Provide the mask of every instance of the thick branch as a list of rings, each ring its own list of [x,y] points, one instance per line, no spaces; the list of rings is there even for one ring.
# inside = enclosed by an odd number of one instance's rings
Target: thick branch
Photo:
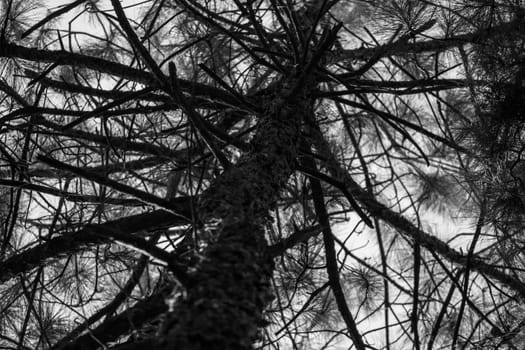
[[[467,44],[479,44],[488,38],[496,35],[516,31],[523,32],[524,28],[522,19],[517,19],[510,22],[487,28],[484,28],[474,32],[438,39],[415,42],[412,43],[403,38],[392,43],[371,48],[365,48],[345,50],[342,53],[331,58],[331,63],[339,62],[347,59],[356,60],[366,60],[373,56],[378,52],[381,52],[383,57],[402,54],[430,52],[439,52]]]
[[[77,202],[103,203],[108,204],[131,206],[138,206],[143,205],[143,202],[130,198],[122,198],[102,197],[95,195],[86,195],[62,191],[55,188],[26,182],[22,181],[12,180],[0,179],[0,186],[3,186],[17,188],[48,194],[59,197],[62,197],[70,201]]]
[[[337,260],[337,255],[332,231],[331,231],[328,213],[325,206],[323,193],[320,181],[314,178],[310,178],[310,182],[312,187],[312,196],[314,203],[314,208],[320,224],[323,226],[323,239],[325,248],[326,260],[326,265],[330,286],[334,295],[340,313],[347,327],[348,331],[356,349],[361,350],[365,350],[366,346],[358,329],[356,323],[347,303],[339,278],[339,272]],[[304,161],[305,165],[311,168],[315,168],[315,162],[310,158]]]
[[[146,323],[155,319],[168,310],[168,306],[165,301],[167,295],[166,291],[161,291],[144,300],[139,301],[135,305],[116,316],[107,320],[97,327],[72,341],[59,347],[52,347],[51,350],[94,350],[100,348],[101,344],[106,344],[116,340],[122,335],[128,333],[134,329],[140,329]]]
[[[78,67],[83,67],[130,80],[141,83],[148,86],[160,88],[156,80],[150,73],[122,64],[95,57],[85,55],[61,50],[44,50],[33,48],[28,48],[10,43],[3,43],[0,47],[0,57],[19,58],[31,61],[38,62],[53,63],[57,62],[61,65],[66,65]],[[179,84],[183,90],[212,101],[219,102],[233,106],[239,106],[238,100],[223,90],[203,84],[191,82],[183,79],[178,79]]]
[[[0,264],[0,282],[3,282],[19,274],[27,272],[36,267],[44,265],[50,260],[56,260],[84,249],[89,246],[108,243],[111,239],[106,235],[100,235],[99,228],[103,232],[114,231],[123,234],[134,234],[143,231],[149,232],[159,229],[186,223],[186,221],[171,213],[163,210],[159,210],[149,213],[139,214],[97,225],[88,225],[74,233],[61,236],[50,239],[44,243],[28,249],[8,258]],[[180,212],[185,212],[191,217],[188,208],[190,207],[188,197],[171,202],[179,207]]]

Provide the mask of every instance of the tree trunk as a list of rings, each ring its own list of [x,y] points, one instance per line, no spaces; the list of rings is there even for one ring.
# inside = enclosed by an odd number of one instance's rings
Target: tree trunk
[[[237,164],[224,172],[201,197],[198,212],[204,225],[201,231],[205,245],[201,260],[190,275],[190,281],[184,296],[175,301],[176,305],[164,326],[164,335],[159,348],[183,350],[216,349],[250,349],[257,337],[258,329],[263,323],[263,311],[271,297],[269,280],[272,273],[272,261],[268,254],[264,228],[269,220],[269,211],[276,202],[279,192],[284,186],[293,170],[298,147],[299,135],[303,111],[312,109],[312,102],[304,98],[305,87],[293,96],[275,99],[259,122],[260,128],[252,143],[253,151],[243,156]],[[296,78],[287,84],[290,89],[284,89],[275,96],[286,96],[298,84]]]

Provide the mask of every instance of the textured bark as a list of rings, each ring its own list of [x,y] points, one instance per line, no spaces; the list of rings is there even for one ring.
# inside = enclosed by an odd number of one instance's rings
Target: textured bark
[[[183,350],[218,349],[251,349],[258,333],[258,329],[263,323],[263,310],[270,298],[269,287],[272,265],[264,235],[264,225],[268,219],[268,211],[276,202],[280,189],[284,186],[293,170],[298,147],[299,134],[303,110],[312,108],[309,101],[300,90],[296,101],[277,98],[269,108],[266,116],[261,118],[259,130],[252,143],[254,151],[243,156],[237,165],[229,169],[202,195],[198,210],[201,219],[206,224],[203,233],[207,247],[202,254],[202,259],[190,277],[191,281],[185,297],[176,301],[176,306],[165,325],[164,336],[158,348]],[[286,91],[291,91],[297,85],[294,80],[280,96],[286,96]]]

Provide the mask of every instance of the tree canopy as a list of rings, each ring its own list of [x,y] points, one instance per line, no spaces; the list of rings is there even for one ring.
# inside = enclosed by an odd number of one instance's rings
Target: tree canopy
[[[43,0],[0,0],[0,345],[1,349],[178,349],[519,349],[525,347],[524,273],[525,151],[525,4],[519,0],[434,1],[316,0],[79,0],[61,3]]]

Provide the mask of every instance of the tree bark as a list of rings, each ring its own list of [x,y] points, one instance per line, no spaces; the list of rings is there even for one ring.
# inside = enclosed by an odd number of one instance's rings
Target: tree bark
[[[272,272],[272,263],[267,247],[264,228],[269,219],[268,211],[275,204],[279,193],[294,170],[303,111],[311,109],[313,104],[305,95],[306,87],[301,87],[294,96],[276,98],[268,108],[268,112],[260,119],[260,128],[252,143],[253,151],[242,157],[237,165],[230,168],[202,195],[198,211],[205,225],[201,232],[206,246],[202,254],[202,258],[190,276],[190,282],[185,296],[179,298],[164,327],[164,336],[157,348],[163,349],[193,350],[208,349],[252,349],[252,345],[257,338],[258,330],[263,323],[263,311],[271,297],[269,280]],[[291,79],[277,96],[286,96],[296,89],[299,79]]]

